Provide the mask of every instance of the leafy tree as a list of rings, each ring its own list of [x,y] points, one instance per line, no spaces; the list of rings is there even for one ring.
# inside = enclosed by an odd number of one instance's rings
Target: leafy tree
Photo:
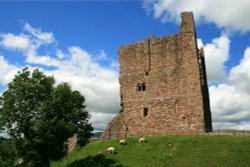
[[[56,86],[55,86],[55,80],[53,77],[45,76],[42,72],[37,69],[30,73],[29,68],[25,68],[16,75],[12,82],[8,84],[8,89],[3,94],[1,98],[3,103],[0,109],[0,126],[6,128],[10,137],[13,139],[19,156],[31,166],[45,167],[49,166],[49,161],[58,159],[65,155],[66,151],[67,151],[65,141],[76,133],[78,137],[79,146],[87,143],[93,129],[89,121],[90,116],[86,109],[84,96],[79,91],[73,91],[68,83],[62,83]]]
[[[0,138],[0,167],[14,167],[16,158],[16,151],[12,141],[10,140],[12,139],[8,139],[1,137]]]

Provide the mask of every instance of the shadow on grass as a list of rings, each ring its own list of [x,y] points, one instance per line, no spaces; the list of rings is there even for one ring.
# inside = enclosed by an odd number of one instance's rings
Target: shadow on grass
[[[116,160],[109,158],[108,158],[102,154],[98,154],[100,155],[93,156],[89,156],[83,159],[78,160],[71,163],[72,164],[67,165],[67,167],[126,167],[128,166],[119,165],[115,164],[118,162]]]

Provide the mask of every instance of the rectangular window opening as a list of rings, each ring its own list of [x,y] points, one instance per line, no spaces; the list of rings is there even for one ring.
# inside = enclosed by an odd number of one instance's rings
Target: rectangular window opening
[[[143,115],[144,117],[148,116],[148,108],[144,108],[143,111]]]
[[[144,82],[142,85],[142,91],[146,91],[146,84]]]

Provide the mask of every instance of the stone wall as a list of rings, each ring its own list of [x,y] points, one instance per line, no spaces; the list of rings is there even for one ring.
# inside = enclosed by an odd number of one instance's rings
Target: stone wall
[[[198,50],[196,40],[196,35],[193,16],[192,12],[182,12],[181,30],[178,34],[156,38],[157,37],[151,36],[147,39],[138,42],[123,46],[119,50],[120,76],[119,80],[121,87],[121,110],[117,116],[110,122],[105,132],[102,136],[102,139],[108,139],[137,136],[161,135],[172,134],[194,134],[208,132],[212,131],[210,107],[209,106],[209,99],[203,50]]]

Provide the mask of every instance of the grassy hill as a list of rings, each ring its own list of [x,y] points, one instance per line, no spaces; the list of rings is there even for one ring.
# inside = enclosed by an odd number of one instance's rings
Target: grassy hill
[[[51,166],[54,167],[170,167],[243,167],[250,167],[250,138],[245,137],[227,136],[161,136],[159,137],[150,137],[146,138],[148,142],[145,144],[138,144],[138,138],[131,138],[127,139],[128,143],[127,145],[119,145],[119,140],[103,141],[99,141],[93,142],[82,148],[78,149],[60,161],[56,162],[52,162]],[[105,151],[108,146],[114,146],[118,152],[115,155],[106,153]]]

